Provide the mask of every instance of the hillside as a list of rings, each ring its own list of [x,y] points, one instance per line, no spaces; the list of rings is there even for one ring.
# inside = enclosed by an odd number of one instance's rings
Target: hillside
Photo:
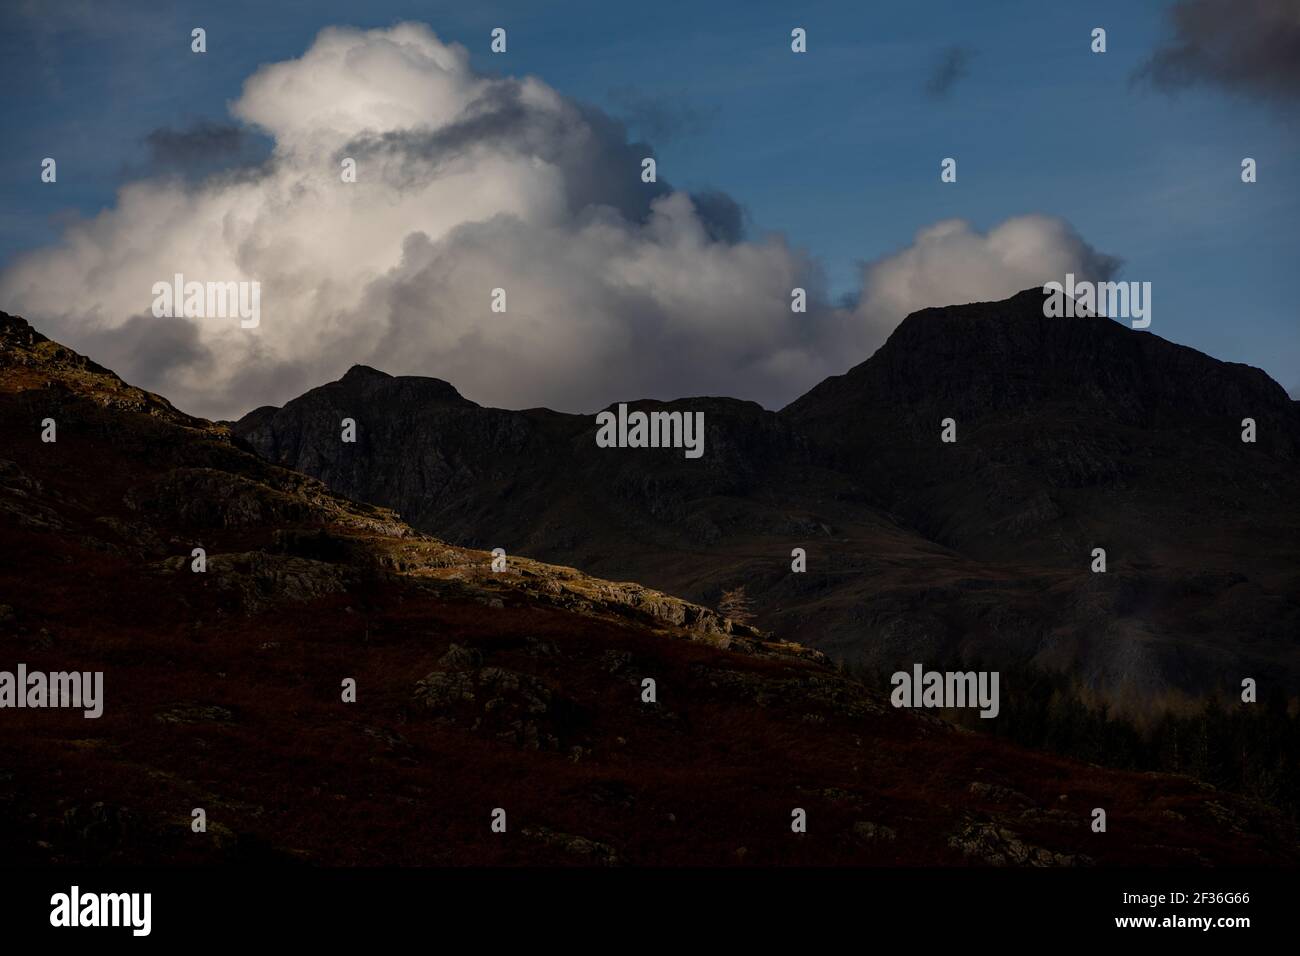
[[[888,705],[880,692],[838,672],[821,656],[657,591],[513,556],[504,572],[490,570],[491,555],[414,531],[385,508],[359,504],[242,448],[226,427],[190,417],[0,312],[0,669],[104,671],[104,716],[40,709],[0,709],[0,849],[11,864],[85,862],[744,864],[805,863],[1049,865],[1269,862],[1300,861],[1296,831],[1272,810],[1181,777],[1117,772],[1032,752]],[[733,411],[771,422],[770,441],[786,441],[782,421],[738,405]],[[560,427],[556,415],[518,413],[537,428]],[[1106,834],[1088,829],[1092,807],[1110,815]],[[807,810],[808,833],[790,832],[791,809]],[[490,813],[507,810],[507,833],[491,833]],[[206,810],[207,833],[191,832],[191,810]],[[444,388],[442,415],[467,410]],[[195,547],[206,549],[207,571],[189,570]],[[657,703],[640,699],[645,677],[657,681]],[[342,388],[384,381],[363,371]],[[341,684],[356,680],[356,702],[342,701]],[[57,424],[57,442],[40,440],[48,418]]]
[[[1031,290],[1005,301],[926,310],[908,317],[875,355],[778,412],[726,398],[683,399],[670,406],[705,413],[705,455],[694,461],[671,449],[610,450],[596,447],[594,416],[483,408],[437,378],[393,377],[363,366],[278,408],[260,408],[233,425],[233,433],[267,459],[318,477],[343,495],[393,508],[413,525],[465,546],[503,548],[607,577],[630,578],[707,605],[741,584],[755,603],[760,627],[876,670],[975,658],[1044,667],[1072,676],[1082,690],[1136,714],[1234,692],[1242,675],[1300,694],[1300,471],[1300,412],[1279,386],[1257,369],[1224,362],[1103,318],[1045,319],[1039,290]],[[345,416],[359,423],[355,445],[337,440]],[[793,548],[807,550],[808,572],[790,573]],[[1089,571],[1096,547],[1107,550],[1107,574]],[[1257,421],[1257,443],[1239,440],[1245,417]],[[957,442],[940,442],[941,421],[956,420]],[[667,408],[662,402],[631,402],[631,408]]]

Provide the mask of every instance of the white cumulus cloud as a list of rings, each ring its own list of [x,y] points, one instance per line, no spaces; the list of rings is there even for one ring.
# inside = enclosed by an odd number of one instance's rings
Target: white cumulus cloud
[[[775,235],[744,239],[739,207],[723,194],[694,195],[640,180],[647,145],[628,143],[623,125],[535,80],[476,74],[463,47],[441,42],[427,26],[409,23],[382,30],[326,29],[301,58],[261,67],[230,108],[236,120],[269,134],[275,145],[267,163],[190,183],[172,176],[131,182],[98,217],[71,225],[58,245],[24,255],[0,276],[0,306],[184,408],[211,417],[234,417],[264,402],[278,404],[363,362],[393,373],[444,377],[481,404],[591,412],[616,400],[723,393],[777,407],[867,356],[908,312],[922,307],[1001,297],[1065,274],[1096,278],[1114,267],[1059,219],[1036,215],[1011,218],[983,235],[956,219],[927,227],[907,248],[864,267],[862,291],[854,308],[830,305],[818,262]],[[242,329],[238,318],[154,318],[152,286],[178,273],[197,281],[258,281],[261,285],[261,325]],[[808,313],[792,313],[789,296],[796,285],[808,289]],[[342,182],[340,162],[356,159],[357,183]],[[507,312],[490,311],[494,288],[506,289]]]

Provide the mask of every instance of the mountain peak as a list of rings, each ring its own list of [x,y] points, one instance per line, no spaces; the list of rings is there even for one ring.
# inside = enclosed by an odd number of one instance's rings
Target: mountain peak
[[[402,375],[395,376],[366,365],[357,364],[352,366],[336,384],[351,389],[362,389],[367,396],[380,397],[386,396],[397,401],[418,401],[424,403],[432,403],[473,405],[451,383],[435,377]]]
[[[363,364],[353,364],[340,380],[343,384],[370,380],[386,380],[394,378],[390,374]]]
[[[908,315],[873,356],[843,374],[826,380],[784,409],[781,416],[805,423],[838,420],[848,408],[892,409],[929,418],[952,416],[968,423],[1029,408],[1069,408],[1083,415],[1142,427],[1197,418],[1233,423],[1247,415],[1270,422],[1281,439],[1278,447],[1289,455],[1300,436],[1300,423],[1284,390],[1259,368],[1217,360],[1197,350],[1168,341],[1155,333],[1163,319],[1156,315],[1152,332],[1132,330],[1124,322],[1102,316],[1056,317],[1044,314],[1042,290],[1035,287],[1004,300],[926,309]]]

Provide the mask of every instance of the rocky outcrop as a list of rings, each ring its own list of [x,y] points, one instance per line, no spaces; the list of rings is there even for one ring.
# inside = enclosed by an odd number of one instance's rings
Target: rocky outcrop
[[[441,720],[528,750],[559,750],[568,744],[579,709],[573,702],[558,695],[542,680],[532,675],[496,666],[482,666],[482,655],[476,650],[453,644],[440,660],[444,670],[431,672],[416,684],[413,700],[421,710]]]
[[[1011,830],[988,822],[971,822],[949,837],[949,845],[973,861],[991,866],[1073,867],[1091,865],[1093,861],[1085,855],[1056,852],[1027,843]]]

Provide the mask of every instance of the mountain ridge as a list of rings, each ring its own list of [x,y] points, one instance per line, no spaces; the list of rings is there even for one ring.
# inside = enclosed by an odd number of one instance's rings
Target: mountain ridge
[[[537,409],[516,412],[471,405],[450,411],[392,398],[401,377],[365,394],[312,392],[231,426],[259,454],[316,475],[349,496],[393,506],[417,527],[435,528],[458,542],[509,548],[609,576],[632,578],[705,604],[745,584],[764,627],[849,660],[892,669],[923,652],[959,659],[988,647],[1077,673],[1087,687],[1139,711],[1145,698],[1209,693],[1223,646],[1300,691],[1285,633],[1300,625],[1295,539],[1300,536],[1294,463],[1300,455],[1300,407],[1260,369],[1216,359],[1102,317],[1051,319],[1043,314],[1041,289],[1000,301],[923,310],[906,318],[872,356],[775,412],[732,399],[684,399],[652,405],[705,411],[706,451],[699,463],[659,449],[596,449],[593,417]],[[1203,574],[1246,574],[1246,584],[1209,612],[1179,597]],[[974,578],[1002,593],[1002,610],[953,583]],[[1093,579],[1088,569],[1096,546],[1108,549],[1110,576]],[[335,441],[340,417],[358,421],[357,446]],[[800,546],[811,556],[807,575],[790,574],[790,552]],[[1241,442],[1242,418],[1256,419],[1258,442]],[[941,421],[954,418],[958,441],[941,442]],[[1059,595],[1061,614],[1040,607],[1043,591]],[[1026,632],[1009,648],[1005,631],[1012,619]],[[1136,677],[1134,652],[1152,675]],[[1188,632],[1197,651],[1185,662]]]

